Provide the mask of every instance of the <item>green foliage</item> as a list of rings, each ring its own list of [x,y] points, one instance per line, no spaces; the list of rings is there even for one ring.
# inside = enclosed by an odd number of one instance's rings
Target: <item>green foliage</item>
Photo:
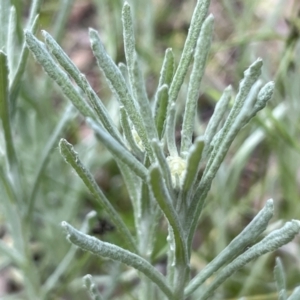
[[[282,73],[292,71],[290,57],[285,57],[276,76],[277,92],[273,81],[262,84],[266,77],[261,58],[255,60],[245,72],[236,94],[231,86],[226,87],[221,95],[208,89],[207,93],[218,103],[207,125],[202,120],[199,126],[198,107],[200,93],[208,87],[203,79],[211,48],[214,23],[214,17],[208,14],[210,0],[197,0],[182,53],[177,64],[177,52],[167,49],[159,72],[153,46],[138,55],[140,39],[154,42],[153,20],[149,17],[134,23],[136,12],[132,13],[131,8],[146,9],[136,3],[131,6],[125,1],[122,11],[123,41],[126,64],[116,64],[114,60],[118,46],[110,37],[106,40],[94,29],[89,30],[91,48],[104,79],[112,93],[111,102],[117,105],[112,109],[102,101],[87,79],[59,45],[73,1],[61,1],[60,8],[52,34],[42,30],[44,43],[35,36],[40,17],[41,1],[33,1],[23,39],[17,38],[21,7],[12,1],[0,0],[0,14],[4,23],[0,31],[0,113],[3,135],[0,142],[5,156],[1,157],[0,176],[2,218],[6,234],[13,242],[11,247],[4,240],[0,240],[0,252],[4,254],[1,270],[15,265],[22,278],[21,287],[14,299],[52,299],[56,297],[86,298],[78,279],[87,273],[95,273],[94,278],[88,274],[82,279],[91,299],[127,299],[127,295],[140,299],[223,299],[232,294],[240,296],[249,294],[261,267],[247,264],[267,253],[275,251],[293,240],[300,230],[300,221],[294,220],[273,227],[269,223],[274,214],[274,200],[268,200],[260,211],[257,207],[252,211],[257,215],[240,231],[230,236],[228,228],[231,216],[238,220],[249,207],[249,199],[257,192],[277,198],[281,195],[295,205],[298,193],[296,185],[289,182],[296,176],[297,168],[292,162],[300,148],[294,136],[299,128],[298,109],[292,99],[280,104],[278,99],[290,90],[294,99],[299,91],[297,80],[285,80]],[[278,166],[282,188],[280,195],[273,182],[262,177],[250,193],[242,195],[240,203],[233,203],[241,173],[253,150],[268,139],[270,144],[267,155],[278,156]],[[115,201],[123,195],[100,189],[94,171],[107,163],[117,166],[116,174],[121,175],[131,202],[132,211],[129,218],[121,208],[124,203]],[[279,299],[299,299],[299,287],[289,294],[288,278],[278,257],[274,274]],[[92,235],[96,222],[104,215],[117,231],[100,239]],[[93,131],[96,139],[87,143],[67,128],[76,128],[80,120]],[[33,75],[35,66],[27,63],[29,51],[56,85],[53,90],[47,77]],[[144,77],[151,67],[159,79],[151,100]],[[104,1],[103,5],[108,13],[113,6],[114,12],[104,17],[114,19],[114,13],[121,8],[121,1]],[[240,270],[243,278],[240,289],[234,294],[227,286],[228,282],[237,282],[235,273]],[[208,223],[218,232],[215,250],[211,251]],[[202,248],[195,250],[193,243],[197,238],[199,224],[204,237]],[[140,22],[149,22],[144,36],[140,33],[135,37],[135,27]],[[53,95],[70,100],[71,104],[66,104],[61,99],[58,108],[50,101]],[[40,249],[41,263],[33,260],[35,242]],[[202,267],[195,269],[194,258],[206,258]],[[183,121],[180,142],[176,140],[178,121]],[[165,272],[160,272],[155,266],[160,259],[167,261],[163,265]],[[235,10],[228,1],[222,1],[225,8],[231,13]],[[161,223],[167,230],[167,243],[162,237]],[[290,54],[295,48],[295,42],[286,44]],[[152,62],[145,67],[145,58],[152,55]],[[297,217],[296,213],[286,212],[288,218]],[[150,16],[153,12],[149,1],[144,1],[148,6]],[[281,121],[290,113],[292,121]],[[280,154],[284,150],[289,151],[290,157]],[[91,204],[94,211],[85,214]],[[70,173],[70,165],[78,176]],[[108,278],[102,277],[103,272],[110,274]],[[119,113],[120,124],[114,120]],[[58,151],[69,166],[63,163]],[[65,233],[61,234],[60,221]],[[65,242],[65,235],[72,246]],[[267,104],[273,96],[273,104]]]

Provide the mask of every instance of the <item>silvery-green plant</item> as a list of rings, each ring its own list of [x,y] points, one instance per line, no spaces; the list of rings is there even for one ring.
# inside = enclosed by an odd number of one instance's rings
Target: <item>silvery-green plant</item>
[[[19,31],[23,25],[22,9],[25,4],[20,1],[0,0],[0,137],[0,194],[1,228],[0,252],[1,260],[0,272],[4,282],[1,292],[1,299],[6,299],[3,293],[7,292],[5,284],[11,281],[17,288],[14,295],[9,295],[10,299],[43,299],[55,289],[61,276],[70,266],[68,262],[75,254],[75,246],[67,254],[61,264],[50,258],[53,253],[58,256],[66,254],[63,246],[60,250],[42,253],[45,264],[41,269],[41,264],[37,264],[33,257],[41,257],[39,243],[44,240],[45,249],[54,242],[58,242],[59,238],[56,234],[51,238],[43,229],[43,222],[47,222],[47,228],[52,228],[52,234],[56,231],[49,220],[53,219],[49,189],[44,187],[52,180],[45,177],[46,169],[48,177],[55,176],[51,167],[55,165],[54,159],[49,167],[50,156],[67,127],[77,114],[71,104],[62,105],[63,109],[56,120],[54,113],[50,118],[45,118],[45,103],[40,103],[40,92],[47,98],[52,96],[46,84],[41,84],[47,76],[39,76],[39,86],[36,85],[36,77],[30,73],[32,69],[28,63],[29,51],[23,35]],[[55,25],[52,30],[56,39],[60,40],[73,0],[63,0],[60,11],[55,17]],[[35,34],[39,24],[39,14],[43,0],[33,0],[28,8],[29,17],[23,26]],[[89,229],[87,221],[92,218],[89,214],[82,228],[87,233]],[[41,191],[48,195],[43,195],[43,202],[39,201]],[[56,191],[57,195],[63,191],[58,187]],[[17,276],[8,275],[12,270]],[[68,203],[67,211],[72,211]],[[43,215],[42,223],[40,216],[41,210]],[[72,195],[64,193],[67,198]],[[36,223],[40,225],[36,231]],[[48,280],[43,280],[45,274]],[[61,211],[66,210],[61,206]],[[47,213],[42,210],[46,208]],[[74,199],[74,193],[71,198]]]
[[[281,300],[287,300],[285,299],[291,300],[295,300],[300,298],[300,286],[296,287],[289,297],[288,298],[288,293],[286,285],[286,277],[285,273],[281,259],[278,256],[276,259],[276,264],[274,270],[274,276],[278,293],[278,299]]]
[[[95,199],[108,214],[126,244],[126,249],[100,240],[76,229],[64,221],[62,225],[70,242],[79,247],[96,255],[123,263],[137,270],[142,283],[135,289],[141,299],[185,299],[194,295],[196,299],[208,299],[227,278],[252,260],[264,254],[275,250],[292,240],[300,230],[300,223],[296,220],[289,221],[281,228],[273,231],[255,243],[267,227],[268,223],[273,215],[273,200],[268,200],[264,207],[243,231],[216,257],[192,279],[190,265],[192,241],[213,180],[231,144],[238,133],[266,104],[273,96],[274,82],[265,83],[264,87],[259,79],[263,60],[257,59],[245,72],[232,106],[230,102],[233,93],[231,87],[225,89],[202,136],[192,139],[200,87],[211,43],[214,19],[212,15],[207,16],[209,0],[198,0],[182,54],[177,68],[172,50],[167,48],[153,104],[148,99],[135,47],[134,28],[129,4],[125,3],[122,12],[123,32],[126,62],[117,66],[107,53],[98,34],[94,29],[90,29],[90,38],[92,50],[112,92],[119,102],[121,133],[101,101],[84,76],[71,61],[51,35],[43,31],[45,43],[38,41],[29,29],[25,34],[27,46],[48,74],[61,88],[64,93],[85,118],[97,137],[112,154],[122,174],[132,202],[135,221],[135,234],[129,230],[120,216],[101,190],[90,172],[85,166],[71,144],[64,139],[60,140],[59,147],[62,156],[72,167],[85,184]],[[152,258],[156,229],[161,218],[166,218],[168,226],[167,250],[167,264],[165,276],[152,265]],[[176,101],[192,60],[193,64],[189,80],[181,133],[181,144],[177,146],[175,138],[176,112]],[[102,299],[91,276],[86,276],[83,281],[93,299]],[[276,270],[276,279],[280,292],[284,298],[282,272]]]

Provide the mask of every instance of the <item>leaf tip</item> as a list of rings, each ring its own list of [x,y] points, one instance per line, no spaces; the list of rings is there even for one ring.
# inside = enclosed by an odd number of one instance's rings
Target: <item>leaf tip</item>
[[[61,223],[61,227],[65,230],[66,233],[69,233],[69,225],[66,221],[62,221]]]
[[[46,39],[49,35],[49,33],[45,30],[41,30],[41,32],[44,38]]]
[[[92,280],[92,275],[88,274],[86,275],[81,279],[83,279],[83,283],[86,287],[87,288],[89,289],[93,283]]]
[[[91,38],[91,42],[93,43],[93,39],[96,38],[98,38],[98,32],[93,28],[89,27],[88,31],[89,33],[89,37]]]
[[[213,14],[209,14],[206,20],[208,21],[206,22],[210,22],[214,21],[214,18]]]
[[[126,10],[130,10],[130,6],[128,2],[126,1],[125,0],[123,7],[123,11]]]
[[[227,92],[231,92],[232,90],[232,86],[230,85],[226,87],[224,91]]]
[[[65,140],[67,139],[61,138],[59,142],[59,147],[64,146],[62,145],[66,144],[67,141]]]
[[[25,38],[29,37],[31,33],[31,31],[27,29],[26,30],[25,28],[24,33]]]

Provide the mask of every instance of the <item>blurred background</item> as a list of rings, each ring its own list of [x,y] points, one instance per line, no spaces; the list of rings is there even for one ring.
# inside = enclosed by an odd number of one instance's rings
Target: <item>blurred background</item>
[[[274,198],[276,211],[268,230],[280,227],[285,220],[300,219],[300,45],[300,1],[294,0],[211,0],[210,11],[215,17],[214,37],[198,104],[198,124],[194,135],[201,135],[225,87],[232,84],[235,94],[244,71],[259,56],[264,62],[262,77],[263,82],[275,80],[276,92],[268,106],[239,133],[215,179],[194,240],[191,265],[194,275],[217,255],[251,220],[269,198]],[[72,250],[61,230],[60,222],[66,220],[79,229],[87,213],[99,209],[81,181],[64,162],[56,147],[40,175],[39,183],[34,195],[34,203],[29,242],[25,247],[31,261],[27,269],[20,270],[12,260],[0,252],[0,299],[28,299],[26,276],[32,277],[32,288],[42,295],[40,299],[89,299],[82,287],[82,276],[88,273],[93,274],[97,283],[105,290],[106,299],[135,299],[132,290],[137,283],[129,269],[119,264],[92,256],[88,253]],[[40,8],[39,28],[36,35],[41,39],[40,29],[44,29],[53,35],[72,60],[87,77],[92,86],[108,108],[114,119],[118,120],[118,106],[97,66],[90,47],[88,32],[89,26],[97,29],[108,52],[116,62],[125,62],[122,35],[121,13],[123,0],[80,0],[48,1],[44,0]],[[20,87],[13,127],[18,159],[20,163],[24,197],[31,195],[37,168],[45,147],[68,104],[58,88],[46,75],[30,54],[28,63]],[[171,46],[178,63],[196,0],[130,0],[134,16],[137,49],[143,69],[148,95],[151,100],[156,89],[165,50]],[[215,294],[214,299],[245,299],[250,300],[277,299],[273,271],[276,256],[281,257],[286,271],[287,286],[290,291],[300,284],[300,250],[299,237],[275,253],[265,255],[245,267],[230,278]],[[98,143],[82,118],[75,113],[61,135],[74,144],[82,160],[91,170],[101,188],[130,228],[135,230],[131,204],[124,183],[115,163],[104,147]],[[106,241],[118,244],[122,243],[105,213],[101,212],[93,221],[89,233]],[[17,61],[23,39],[22,32],[28,18],[31,1],[10,1],[16,8],[17,22],[15,55]],[[162,220],[155,247],[154,263],[163,270],[165,266],[167,225]],[[0,213],[0,231],[2,241],[11,245],[10,221],[2,209]],[[181,116],[187,88],[184,83],[179,96],[177,113],[178,139],[180,139]]]

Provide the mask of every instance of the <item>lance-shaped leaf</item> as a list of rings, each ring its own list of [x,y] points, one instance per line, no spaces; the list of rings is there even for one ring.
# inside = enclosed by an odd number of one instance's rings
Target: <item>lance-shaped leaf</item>
[[[175,103],[172,103],[172,104],[169,111],[167,121],[166,135],[167,145],[169,151],[169,155],[172,156],[178,156],[178,152],[177,150],[175,134],[176,118],[176,107]]]
[[[137,54],[135,48],[135,41],[133,23],[130,6],[125,1],[122,12],[123,34],[125,55],[126,59],[129,77],[132,92],[135,99],[139,106],[141,115],[143,120],[150,139],[157,137],[157,133],[152,115],[152,113],[148,97],[146,92],[145,85],[141,71],[139,67],[138,59]]]
[[[218,136],[218,137],[214,143],[214,149],[209,159],[208,164],[205,171],[204,177],[210,178],[215,176],[215,174],[226,154],[231,143],[235,136],[231,134],[233,130],[233,126],[243,106],[252,87],[257,80],[261,73],[262,61],[259,57],[244,73],[244,77],[240,84],[238,93],[235,99],[234,104],[226,121]]]
[[[199,171],[200,163],[204,146],[204,141],[203,137],[198,137],[195,141],[190,150],[187,157],[187,163],[185,175],[183,181],[181,190],[183,194],[183,198],[185,199],[185,197],[192,189],[193,184],[196,182],[198,173]]]
[[[254,106],[257,101],[257,98],[263,83],[261,79],[258,79],[253,85],[250,90],[248,95],[243,106],[241,110],[240,115],[235,122],[242,118],[246,120],[248,120],[244,122],[248,123],[249,117],[252,113],[254,110]]]
[[[255,217],[241,233],[235,238],[231,242],[219,255],[194,277],[188,285],[185,290],[185,294],[186,296],[190,295],[221,267],[230,261],[241,253],[259,237],[267,227],[268,223],[273,216],[274,212],[273,200],[269,199],[264,207]]]
[[[116,65],[106,52],[98,34],[96,30],[90,29],[90,39],[93,52],[97,60],[99,66],[102,70],[106,78],[111,89],[115,94],[124,107],[134,126],[149,156],[152,160],[154,159],[153,152],[151,148],[149,138],[144,123],[140,114],[128,89],[124,78],[118,67]]]
[[[155,113],[154,119],[155,117],[155,123],[157,130],[159,139],[162,139],[163,136],[165,131],[166,121],[167,116],[168,98],[168,92],[169,90],[167,85],[162,85],[158,90],[156,95],[155,106]]]
[[[10,9],[9,20],[7,38],[6,53],[7,51],[7,59],[8,69],[10,70],[9,75],[9,81],[11,84],[14,73],[14,61],[16,53],[15,54],[14,48],[15,50],[16,24],[16,11],[14,6],[13,5]]]
[[[83,115],[88,117],[95,118],[95,114],[87,102],[84,100],[71,82],[68,76],[59,66],[55,61],[47,50],[45,45],[34,37],[30,31],[25,31],[25,37],[27,45],[37,61],[41,64],[48,75],[59,85],[63,92],[71,101],[74,105]]]
[[[205,288],[201,294],[200,299],[204,300],[208,299],[223,282],[227,279],[235,272],[252,260],[266,253],[274,251],[294,239],[295,235],[299,234],[300,228],[300,221],[296,220],[291,220],[293,221],[288,222],[281,228],[272,232],[259,242],[250,248],[245,252],[239,256],[235,259],[229,264],[220,271],[209,285]]]
[[[139,191],[141,183],[141,181],[131,169],[125,164],[120,161],[117,162],[117,163],[121,173],[128,192],[133,208],[133,211],[135,223],[136,232],[139,233],[140,227],[139,228],[140,209],[141,205],[140,204]]]
[[[128,117],[126,111],[122,105],[120,108],[120,120],[121,126],[123,130],[123,133],[128,144],[131,149],[132,152],[139,157],[142,157],[143,155],[142,151],[141,150],[138,145],[137,145],[133,135],[133,130],[130,125]]]
[[[172,49],[168,48],[165,53],[164,59],[160,73],[159,81],[156,93],[155,94],[154,114],[155,124],[157,129],[159,140],[163,137],[165,126],[167,115],[168,104],[169,96],[168,94],[170,85],[172,81],[174,73],[175,68],[174,59],[174,55]]]
[[[128,88],[130,93],[132,93],[130,84],[129,79],[128,69],[126,65],[124,63],[120,62],[119,64],[118,62],[118,68],[119,68],[122,75],[126,83],[127,87]]]
[[[154,139],[152,142],[152,146],[154,150],[156,157],[157,161],[162,172],[163,177],[166,183],[167,188],[171,196],[173,190],[171,176],[170,169],[168,163],[164,154],[162,144],[161,144],[156,140]]]
[[[187,253],[185,236],[184,235],[183,229],[178,216],[174,208],[174,205],[165,185],[164,180],[162,176],[158,166],[155,165],[151,167],[149,177],[149,183],[151,187],[154,196],[161,209],[165,215],[169,223],[173,230],[176,248],[175,251],[176,258],[182,262],[184,262],[189,266],[189,261]]]
[[[171,48],[168,48],[167,50],[166,48],[164,60],[161,68],[158,86],[158,90],[164,85],[170,86],[171,83],[174,75],[175,65],[174,60],[174,56],[173,52]]]
[[[71,60],[63,50],[60,46],[47,31],[43,30],[41,31],[45,41],[45,43],[50,52],[56,59],[59,63],[65,70],[74,80],[79,87],[83,90],[85,90],[85,85],[81,76],[82,75],[78,68],[77,67]]]
[[[257,97],[257,100],[254,106],[254,112],[256,113],[260,110],[264,108],[266,104],[272,97],[274,92],[275,84],[274,82],[270,81],[261,88]]]
[[[121,137],[108,112],[101,100],[92,88],[86,78],[79,70],[66,54],[56,41],[52,37],[50,34],[45,31],[42,31],[47,47],[50,49],[51,53],[65,70],[74,80],[79,87],[86,93],[93,108],[97,114],[101,122],[108,132],[112,135],[120,142],[122,141]]]
[[[240,84],[239,91],[236,97],[234,104],[224,125],[218,134],[214,142],[214,147],[206,167],[203,175],[192,200],[189,210],[191,216],[190,221],[191,221],[189,237],[189,241],[191,241],[201,212],[208,192],[212,183],[212,181],[216,174],[224,158],[227,153],[232,142],[240,129],[235,122],[250,91],[252,86],[257,80],[261,72],[262,61],[259,57],[244,73],[244,78]]]
[[[52,30],[54,39],[59,43],[60,43],[63,37],[64,31],[65,31],[67,27],[66,25],[69,19],[70,14],[71,14],[74,2],[74,0],[65,0],[60,3],[59,10],[53,21],[53,26]]]
[[[250,107],[245,108],[244,116],[240,117],[243,119],[240,122],[240,127],[242,127],[247,124],[250,120],[252,118],[262,109],[266,106],[267,102],[272,98],[274,91],[275,86],[274,82],[269,82],[263,86],[258,93],[259,94],[255,97],[256,99],[255,104]]]
[[[181,154],[187,152],[190,147],[192,143],[192,137],[194,129],[195,119],[197,108],[197,104],[200,92],[200,86],[202,78],[203,77],[206,63],[211,44],[213,29],[214,19],[212,15],[209,15],[203,24],[197,44],[194,57],[194,62],[192,72],[190,78],[188,89],[187,98],[185,108],[183,121],[181,135],[181,145],[180,152]]]
[[[8,74],[9,72],[7,64],[7,58],[6,54],[2,51],[0,51],[0,117],[2,124],[4,135],[5,140],[6,156],[7,165],[9,169],[10,176],[9,176],[13,183],[12,187],[16,196],[16,199],[22,202],[24,194],[22,185],[21,180],[21,172],[17,157],[14,140],[12,135],[11,118],[10,114],[11,108],[9,99],[8,88]]]
[[[209,121],[206,128],[205,133],[205,144],[203,152],[205,157],[206,157],[212,142],[214,136],[216,135],[218,127],[219,127],[228,107],[232,92],[232,87],[228,86],[224,91],[220,99],[216,104],[214,112]]]
[[[28,29],[32,27],[33,23],[34,23],[36,18],[40,11],[42,4],[43,0],[33,0],[31,3],[30,12],[26,28]]]
[[[10,82],[10,87],[9,94],[11,105],[11,113],[14,114],[15,112],[17,98],[20,86],[21,79],[24,73],[26,66],[29,54],[29,50],[27,46],[26,45],[26,41],[24,41],[22,47],[21,54],[19,55],[19,59],[15,73],[11,83]],[[38,21],[39,19],[38,14],[33,21],[33,22],[32,26],[30,30],[33,34],[35,34],[37,30],[38,26]]]
[[[276,259],[276,264],[274,270],[274,276],[278,293],[278,300],[285,300],[287,299],[286,282],[285,274],[283,266],[280,258],[278,256]]]
[[[7,42],[7,36],[9,20],[10,12],[10,1],[1,1],[0,12],[1,23],[0,32],[0,40],[1,50],[2,48],[2,47],[6,46]]]
[[[95,255],[106,258],[121,262],[136,269],[148,277],[152,282],[156,284],[167,297],[171,300],[173,299],[173,294],[168,285],[166,284],[165,279],[162,274],[158,271],[147,261],[141,257],[131,252],[121,248],[115,245],[99,240],[94,237],[84,234],[74,228],[66,222],[62,222],[62,226],[66,231],[68,240],[82,249],[90,252]]]
[[[0,116],[2,123],[4,133],[6,149],[6,154],[8,162],[10,167],[13,168],[17,165],[17,160],[15,148],[14,143],[12,136],[11,124],[10,115],[10,107],[8,91],[8,76],[9,72],[7,64],[7,58],[6,54],[2,51],[0,51]]]
[[[92,300],[103,300],[103,298],[98,290],[98,289],[95,284],[93,278],[90,274],[83,276],[83,282],[84,286],[87,290]]]
[[[60,150],[61,154],[66,162],[70,164],[85,184],[86,186],[97,201],[106,211],[117,228],[130,247],[134,252],[138,252],[137,251],[134,240],[130,232],[120,216],[103,193],[97,184],[91,173],[87,170],[80,160],[72,145],[65,140],[66,139],[61,139],[59,145]]]
[[[207,14],[210,1],[208,0],[198,0],[194,11],[188,33],[180,60],[170,87],[169,96],[169,105],[176,100],[180,89],[192,58],[194,51],[199,35],[201,28]]]

